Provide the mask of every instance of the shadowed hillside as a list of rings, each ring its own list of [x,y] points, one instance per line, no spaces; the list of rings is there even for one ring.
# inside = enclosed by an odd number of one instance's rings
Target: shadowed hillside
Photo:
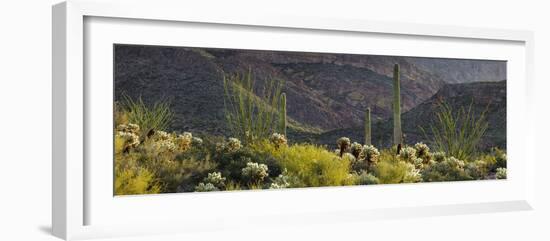
[[[267,51],[158,47],[117,45],[115,49],[115,100],[120,100],[122,93],[134,98],[141,96],[147,103],[169,98],[176,117],[171,129],[220,134],[227,132],[223,116],[223,88],[222,79],[224,73],[231,73],[252,71],[257,81],[257,89],[261,89],[263,82],[269,78],[286,80],[285,89],[287,96],[289,117],[316,130],[326,131],[334,129],[351,127],[361,124],[365,109],[371,106],[373,119],[384,119],[389,117],[391,110],[391,66],[395,63],[399,63],[403,70],[402,83],[403,109],[407,111],[432,96],[443,84],[436,76],[416,67],[399,57],[369,56],[337,54],[303,53]]]
[[[428,100],[407,112],[402,115],[403,132],[405,135],[405,143],[409,144],[413,144],[421,141],[428,142],[425,137],[422,128],[426,130],[426,134],[431,138],[430,124],[433,123],[435,116],[434,114],[438,107],[438,103],[442,101],[449,104],[454,110],[458,110],[461,106],[466,108],[472,103],[473,112],[478,116],[487,108],[487,112],[486,117],[489,124],[487,132],[481,143],[482,148],[498,147],[502,149],[506,149],[506,81],[498,82],[484,82],[461,84],[447,84],[441,90]],[[382,147],[388,147],[391,145],[392,131],[392,119],[388,119],[377,122],[373,126],[373,144]],[[347,136],[355,140],[363,140],[363,126],[339,130],[324,133],[318,137],[317,142],[323,144],[334,145],[333,140],[341,136]]]

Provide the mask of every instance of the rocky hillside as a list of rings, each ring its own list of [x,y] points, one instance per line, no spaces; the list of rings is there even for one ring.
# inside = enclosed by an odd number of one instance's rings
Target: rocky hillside
[[[289,52],[187,48],[116,45],[115,50],[115,99],[118,100],[123,93],[135,98],[140,96],[147,102],[153,102],[164,98],[171,99],[176,118],[172,129],[181,130],[202,131],[212,133],[223,133],[226,129],[223,122],[223,88],[222,79],[224,73],[244,72],[251,69],[257,80],[257,84],[260,88],[264,80],[273,78],[285,80],[289,117],[312,128],[324,131],[355,126],[361,124],[365,108],[371,106],[374,119],[387,119],[391,112],[391,77],[393,63],[400,63],[402,72],[402,101],[405,112],[432,96],[443,84],[436,76],[414,66],[402,58],[394,57],[339,54],[301,53]]]
[[[438,75],[445,83],[466,83],[477,82],[500,81],[506,79],[506,61],[500,61],[470,60],[449,61],[449,59],[437,58],[420,58],[410,57],[406,60],[421,68],[428,70],[432,73]]]
[[[486,115],[489,125],[486,134],[481,143],[482,148],[498,147],[506,150],[506,81],[501,81],[497,82],[483,82],[460,84],[448,84],[441,88],[433,97],[402,115],[403,132],[405,135],[405,142],[408,144],[413,144],[420,141],[427,142],[422,129],[423,127],[430,140],[430,126],[434,120],[434,114],[438,109],[439,103],[444,102],[449,104],[455,111],[462,107],[467,107],[471,104],[474,113],[478,116],[487,109]],[[373,130],[373,144],[378,146],[387,147],[391,145],[392,139],[393,122],[391,118],[375,123],[372,128]],[[356,127],[340,130],[336,130],[322,134],[317,137],[316,141],[322,144],[330,145],[334,145],[334,139],[343,136],[348,136],[353,140],[363,140],[363,127]]]
[[[134,98],[141,97],[147,103],[168,99],[175,114],[171,130],[218,135],[229,135],[224,116],[223,89],[223,74],[241,73],[251,70],[256,79],[258,91],[266,80],[271,78],[285,81],[285,91],[287,95],[287,111],[290,122],[289,137],[291,141],[312,141],[331,145],[339,136],[349,136],[356,140],[362,140],[362,130],[364,111],[367,107],[371,108],[374,122],[373,131],[374,145],[389,146],[391,137],[392,73],[394,64],[398,63],[401,67],[403,124],[407,142],[413,142],[423,139],[418,126],[428,127],[432,117],[436,101],[442,99],[454,106],[465,106],[473,99],[476,108],[485,108],[491,101],[489,117],[490,129],[484,145],[505,146],[505,130],[506,86],[504,81],[466,84],[445,84],[449,83],[477,81],[482,78],[492,81],[502,76],[505,66],[502,62],[481,61],[481,62],[417,58],[365,55],[218,49],[146,46],[116,45],[114,54],[115,60],[115,102],[124,94]]]

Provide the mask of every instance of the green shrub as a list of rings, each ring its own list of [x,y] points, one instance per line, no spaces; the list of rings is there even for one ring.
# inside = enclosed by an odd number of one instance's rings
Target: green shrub
[[[132,169],[124,169],[115,171],[115,182],[114,186],[116,195],[122,195],[145,194],[151,194],[160,193],[162,189],[155,181],[155,176],[146,169],[142,168],[134,168]]]
[[[379,179],[380,183],[386,184],[405,183],[412,182],[416,182],[420,181],[420,174],[413,164],[402,161],[401,158],[394,154],[392,150],[383,150],[379,158],[380,159],[377,165],[373,170],[375,176]]]
[[[277,118],[284,81],[275,79],[270,79],[265,81],[263,90],[256,95],[255,92],[255,80],[250,69],[247,73],[243,74],[224,75],[223,83],[224,85],[224,105],[226,120],[234,136],[248,144],[256,140],[268,139],[273,131],[277,129]]]
[[[495,160],[495,164],[497,168],[506,168],[507,166],[507,157],[506,152],[502,150],[497,148],[493,148],[492,151],[493,156],[494,154]]]
[[[306,187],[335,186],[348,185],[352,184],[348,178],[350,167],[350,163],[348,159],[344,158],[340,158],[335,154],[322,147],[310,144],[297,144],[287,147],[278,149],[269,144],[264,142],[253,146],[263,153],[267,153],[276,159],[282,169],[286,169],[287,174],[292,176],[300,180],[295,183],[296,187]]]
[[[142,135],[152,130],[166,130],[170,125],[172,121],[173,117],[173,113],[170,109],[170,103],[165,100],[156,102],[151,105],[146,105],[140,96],[136,101],[127,95],[123,95],[122,99],[121,111],[122,111],[121,115],[124,115],[128,122],[136,124],[140,126]]]
[[[473,162],[471,162],[466,164],[465,168],[466,174],[472,178],[473,179],[478,180],[485,179],[487,176],[489,172],[489,167],[488,163],[482,160],[477,160]]]
[[[422,171],[422,176],[424,181],[428,182],[447,181],[454,181],[471,180],[472,178],[466,172],[464,168],[466,163],[453,157],[447,157],[444,161],[435,163],[429,166]]]
[[[436,150],[446,152],[449,156],[453,156],[461,160],[468,160],[473,158],[477,152],[478,145],[486,131],[488,127],[488,123],[486,119],[486,110],[477,116],[473,109],[473,103],[470,104],[468,108],[461,107],[457,111],[453,110],[451,106],[445,103],[440,103],[439,110],[436,112],[435,119],[430,128],[433,137],[432,142]],[[428,140],[428,135],[424,129],[422,130]]]
[[[354,184],[359,185],[368,185],[379,184],[380,182],[380,180],[375,176],[365,171],[358,173],[354,173],[353,172],[352,177],[354,180]]]
[[[505,168],[497,168],[496,173],[496,178],[499,179],[506,179],[507,177],[507,169]]]
[[[297,182],[298,184],[299,182],[296,177],[289,175],[287,171],[284,171],[284,172],[272,180],[272,182],[270,186],[270,189],[280,189],[284,188],[295,187]]]
[[[216,186],[211,183],[206,183],[206,184],[201,182],[195,187],[195,191],[198,192],[207,192],[216,191],[220,191]]]

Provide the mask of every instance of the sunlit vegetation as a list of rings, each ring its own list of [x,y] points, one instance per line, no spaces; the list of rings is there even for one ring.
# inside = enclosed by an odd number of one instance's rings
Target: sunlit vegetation
[[[392,148],[380,149],[370,143],[371,134],[370,115],[365,116],[365,138],[361,140],[352,140],[346,137],[337,138],[331,146],[289,141],[285,135],[287,126],[286,99],[281,82],[269,80],[257,96],[253,78],[249,72],[243,75],[229,75],[224,79],[226,112],[226,120],[231,132],[231,136],[196,135],[189,132],[167,132],[173,115],[170,109],[170,103],[166,101],[146,105],[143,100],[124,97],[122,102],[116,105],[114,118],[115,186],[115,195],[185,192],[198,192],[296,188],[312,187],[386,184],[495,179],[506,179],[506,152],[495,148],[487,153],[480,153],[476,147],[487,126],[484,115],[474,116],[468,108],[462,108],[456,111],[443,103],[430,130],[434,133],[433,140],[426,140],[430,145],[423,143],[402,143],[401,137],[393,139],[398,142]],[[396,135],[401,135],[401,129],[397,127]]]

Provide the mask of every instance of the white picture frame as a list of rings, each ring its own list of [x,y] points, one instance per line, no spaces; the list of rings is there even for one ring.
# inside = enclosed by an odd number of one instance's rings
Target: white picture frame
[[[229,228],[241,225],[296,225],[304,222],[325,223],[376,219],[523,210],[532,210],[534,201],[534,128],[529,94],[533,93],[533,34],[527,31],[505,30],[338,19],[307,18],[272,15],[211,15],[193,8],[183,1],[124,1],[120,0],[102,1],[71,0],[53,6],[53,54],[53,112],[52,223],[54,235],[67,240],[128,235],[188,232]],[[279,191],[157,195],[118,198],[112,197],[112,190],[101,192],[112,180],[103,182],[94,176],[113,172],[88,160],[95,144],[99,139],[89,138],[92,131],[96,137],[94,117],[97,121],[102,114],[93,110],[103,103],[96,97],[104,86],[88,80],[109,72],[109,68],[94,64],[102,62],[89,56],[92,51],[99,58],[104,58],[102,48],[115,42],[169,45],[180,43],[153,38],[170,32],[176,40],[184,36],[177,30],[190,31],[191,24],[199,31],[245,31],[261,39],[263,35],[299,34],[305,41],[309,38],[334,38],[376,36],[395,40],[438,42],[432,46],[417,49],[410,53],[416,56],[434,56],[427,51],[438,51],[438,57],[484,57],[510,61],[512,79],[508,79],[508,111],[514,115],[508,118],[508,139],[515,144],[508,154],[511,161],[508,180],[499,182],[434,183],[417,185],[378,185],[373,187],[313,188]],[[322,47],[283,43],[270,45],[258,40],[255,49],[268,48],[323,51]],[[234,209],[216,209],[200,212],[196,210],[221,201]],[[157,33],[141,38],[131,29],[137,27]],[[451,50],[443,51],[445,47],[455,45],[468,50],[459,55]],[[280,207],[262,210],[263,204],[278,202]],[[333,50],[342,52],[371,51],[366,49],[352,50],[354,44],[349,44],[349,49]],[[365,193],[377,197],[368,200],[369,208],[357,204],[366,202]],[[399,55],[398,50],[385,49],[382,53]],[[250,209],[259,211],[247,211],[242,204],[251,200]],[[342,208],[331,204],[344,202],[348,205]],[[438,200],[432,200],[443,192],[448,192]],[[91,77],[87,67],[97,71]],[[140,208],[140,215],[133,215],[136,208]],[[400,200],[405,195],[409,195],[409,200]],[[262,216],[262,221],[249,219]],[[182,218],[180,213],[186,213],[187,217]],[[422,200],[421,195],[431,200]]]

